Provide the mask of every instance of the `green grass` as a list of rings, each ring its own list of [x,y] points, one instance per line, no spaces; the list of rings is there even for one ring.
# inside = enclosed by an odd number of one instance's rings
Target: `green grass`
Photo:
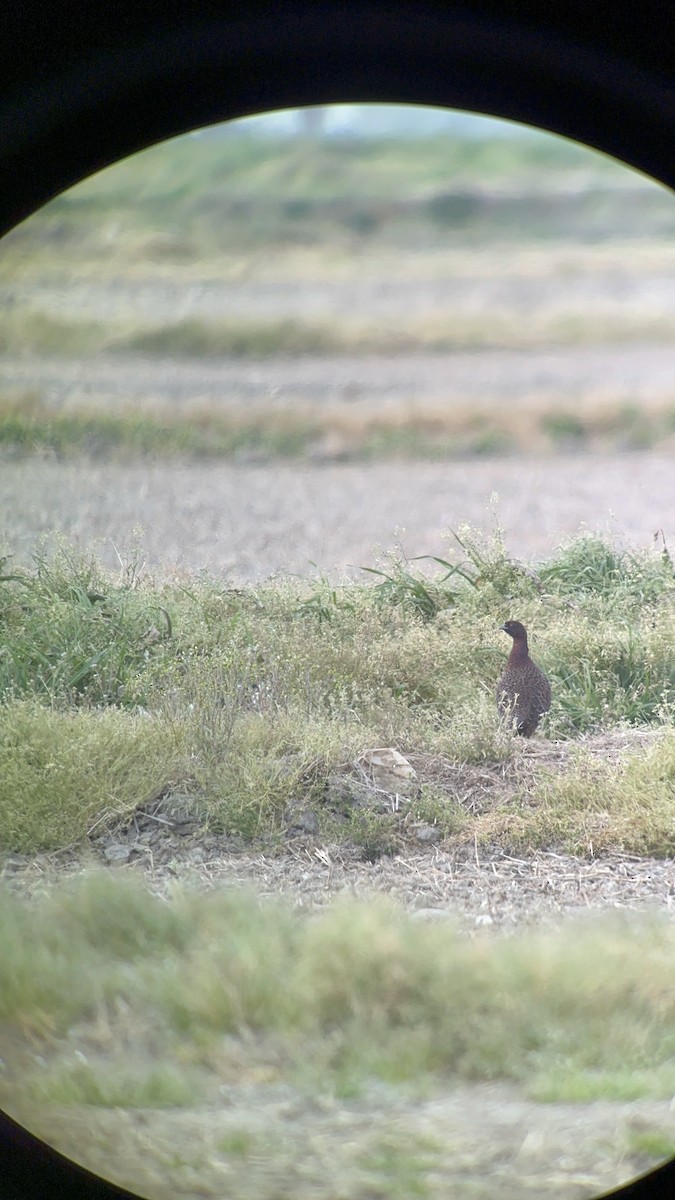
[[[422,1200],[433,1193],[428,1174],[438,1167],[441,1144],[435,1140],[407,1133],[397,1136],[381,1137],[377,1142],[360,1160],[360,1164],[365,1171],[370,1187],[375,1195],[385,1196],[391,1200],[404,1200],[408,1197]]]
[[[671,986],[675,931],[666,920],[573,922],[553,939],[545,932],[467,940],[446,923],[420,923],[389,903],[342,900],[313,915],[302,916],[278,902],[261,903],[241,891],[174,892],[167,902],[151,894],[135,879],[94,874],[30,900],[6,893],[2,896],[3,956],[0,965],[0,1020],[51,1045],[49,1070],[28,1067],[20,1087],[33,1097],[60,1103],[149,1107],[192,1104],[213,1078],[287,1080],[313,1092],[356,1096],[368,1080],[419,1085],[422,1080],[512,1080],[543,1100],[669,1096],[675,1082],[675,1003]],[[162,1044],[162,1066],[156,1064],[156,1046]],[[143,933],[133,935],[140,914]],[[103,936],[95,936],[102,915]]]
[[[136,556],[115,580],[91,557],[64,547],[52,554],[36,552],[32,567],[15,566],[7,555],[0,572],[0,754],[0,845],[9,850],[54,849],[125,818],[152,796],[176,788],[191,793],[198,819],[213,830],[254,839],[279,839],[296,809],[311,808],[324,838],[353,841],[370,857],[396,851],[411,821],[431,824],[452,844],[474,841],[524,850],[559,847],[583,854],[615,849],[660,855],[673,854],[675,656],[673,568],[667,552],[623,552],[595,538],[577,539],[535,570],[508,559],[498,530],[491,541],[464,528],[446,558],[413,563],[395,555],[364,571],[364,583],[283,580],[233,591],[204,576],[189,583],[155,583],[141,574]],[[509,649],[499,624],[515,615],[530,628],[532,653],[552,679],[554,703],[542,727],[543,737],[568,739],[563,772],[542,757],[530,769],[497,715],[493,690]],[[354,761],[363,750],[386,745],[419,758],[418,788],[398,815],[379,811],[358,792]],[[620,764],[604,763],[572,748],[580,733],[609,738],[629,727],[661,733],[647,750],[625,748]],[[492,789],[481,784],[482,800],[467,807],[473,763],[501,764]]]
[[[608,851],[626,851],[633,854],[671,857],[675,848],[675,738],[671,730],[647,751],[628,755],[619,768],[580,753],[563,775],[545,769],[526,789],[521,786],[509,805],[498,806],[478,820],[476,834],[478,840],[506,847],[516,853],[556,847],[575,855],[600,855]]]
[[[61,712],[30,701],[16,701],[0,706],[0,816],[2,848],[31,853],[81,842],[92,829],[133,813],[137,807],[159,795],[186,770],[174,732],[166,723],[112,710]]]
[[[667,1161],[675,1157],[675,1137],[670,1131],[657,1128],[632,1128],[627,1135],[628,1152],[633,1156],[645,1160],[651,1164],[661,1161]]]
[[[61,457],[82,456],[105,459],[134,456],[216,458],[297,459],[316,455],[354,461],[429,459],[434,460],[555,452],[569,448],[566,437],[554,432],[550,413],[533,414],[532,421],[523,422],[520,415],[488,410],[478,420],[473,410],[415,411],[404,405],[388,412],[295,406],[285,411],[274,408],[210,407],[184,413],[143,411],[123,407],[115,412],[97,408],[57,409],[33,393],[0,396],[0,445],[26,455],[46,449]],[[672,437],[673,407],[646,409],[641,413],[638,439],[633,418],[628,414],[624,423],[619,405],[610,425],[606,408],[574,418],[582,432],[580,439],[585,449],[622,450],[658,446]]]
[[[76,1062],[67,1066],[59,1065],[35,1077],[26,1092],[30,1100],[39,1104],[66,1105],[85,1105],[107,1108],[190,1108],[200,1093],[191,1084],[186,1072],[164,1064],[150,1066],[145,1070],[117,1064],[116,1069],[102,1071],[99,1063]]]

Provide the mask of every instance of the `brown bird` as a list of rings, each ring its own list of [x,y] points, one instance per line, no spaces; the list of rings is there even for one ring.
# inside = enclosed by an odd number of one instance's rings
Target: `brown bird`
[[[529,655],[526,628],[518,621],[508,620],[499,628],[513,638],[513,646],[505,669],[497,686],[497,701],[500,712],[512,719],[516,734],[529,738],[534,732],[542,716],[548,711],[551,701],[551,689],[549,680],[539,666],[533,662]]]

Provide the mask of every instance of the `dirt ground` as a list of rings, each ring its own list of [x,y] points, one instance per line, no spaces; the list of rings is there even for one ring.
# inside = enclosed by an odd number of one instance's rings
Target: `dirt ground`
[[[350,410],[366,405],[370,410],[403,405],[424,410],[435,406],[514,405],[525,410],[532,404],[564,404],[570,411],[582,411],[586,403],[618,399],[638,405],[672,401],[674,393],[675,349],[671,345],[631,342],[625,344],[461,351],[449,354],[270,357],[262,359],[154,359],[119,354],[78,359],[3,356],[0,362],[0,388],[5,391],[34,391],[57,408],[104,407],[112,411],[127,404],[154,411],[180,411],[241,405],[282,408],[297,403],[314,406],[343,405]]]
[[[646,548],[660,528],[671,546],[675,541],[675,473],[672,460],[664,454],[642,452],[624,456],[568,456],[547,460],[509,459],[445,463],[311,464],[236,465],[229,463],[140,463],[124,465],[83,460],[60,463],[39,458],[3,462],[0,472],[0,505],[5,543],[18,559],[27,560],[39,534],[57,529],[83,549],[100,540],[102,558],[113,570],[139,528],[146,563],[155,572],[204,569],[234,581],[260,579],[280,571],[311,577],[321,572],[365,578],[357,569],[375,563],[379,547],[390,548],[399,540],[408,556],[431,554],[447,557],[453,546],[446,533],[466,521],[489,532],[495,527],[490,497],[498,495],[496,509],[510,553],[521,559],[550,555],[564,538],[586,528]]]

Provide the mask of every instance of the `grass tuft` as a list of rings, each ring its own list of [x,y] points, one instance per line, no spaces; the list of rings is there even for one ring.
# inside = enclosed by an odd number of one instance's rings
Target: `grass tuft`
[[[171,729],[162,722],[117,711],[56,711],[30,699],[0,706],[0,847],[7,851],[33,853],[82,842],[93,827],[99,828],[125,815],[162,792],[185,769]]]

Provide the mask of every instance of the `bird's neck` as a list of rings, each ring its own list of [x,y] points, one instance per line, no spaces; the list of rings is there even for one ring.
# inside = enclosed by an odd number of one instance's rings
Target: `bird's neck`
[[[528,660],[529,656],[528,651],[528,646],[527,637],[518,639],[514,639],[513,644],[509,658],[510,665],[517,665]]]

